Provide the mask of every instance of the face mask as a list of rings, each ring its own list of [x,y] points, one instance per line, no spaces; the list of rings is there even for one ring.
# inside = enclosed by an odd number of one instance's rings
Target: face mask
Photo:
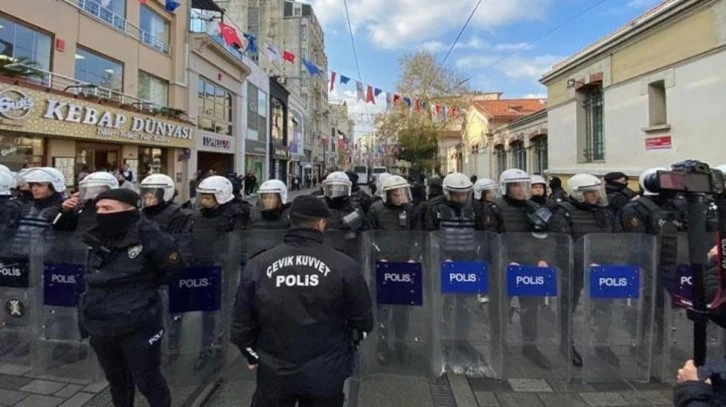
[[[99,232],[105,236],[119,236],[125,233],[131,225],[139,219],[139,213],[136,209],[131,211],[127,211],[103,214],[96,214],[96,219]]]

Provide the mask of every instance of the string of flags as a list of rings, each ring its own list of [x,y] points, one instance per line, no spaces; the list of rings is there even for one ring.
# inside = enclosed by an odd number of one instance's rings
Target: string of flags
[[[173,13],[181,4],[179,1],[173,0],[165,0],[164,5],[166,10]],[[107,7],[110,2],[110,0],[102,0],[102,6]],[[148,4],[148,0],[138,0],[140,4],[144,5]]]

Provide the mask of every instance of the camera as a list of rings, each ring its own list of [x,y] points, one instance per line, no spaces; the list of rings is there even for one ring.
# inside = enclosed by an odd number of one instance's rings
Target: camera
[[[552,212],[548,209],[544,207],[538,207],[535,211],[528,214],[528,217],[532,228],[532,232],[533,236],[540,238],[544,238],[549,230],[549,223],[552,216]]]
[[[649,191],[666,194],[676,194],[680,193],[693,194],[712,194],[719,195],[724,192],[724,176],[719,170],[713,170],[705,163],[695,160],[688,160],[673,164],[670,171],[659,171],[647,177],[643,180],[643,186]]]

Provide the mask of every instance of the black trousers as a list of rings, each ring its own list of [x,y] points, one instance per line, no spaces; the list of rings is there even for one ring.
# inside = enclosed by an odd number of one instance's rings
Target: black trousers
[[[122,336],[91,336],[90,343],[96,355],[109,383],[114,407],[130,407],[134,406],[135,386],[145,396],[151,407],[167,407],[171,405],[170,391],[161,371],[161,346],[163,331],[161,324],[153,324],[130,334]]]
[[[321,395],[317,394],[313,395],[300,390],[300,386],[296,383],[294,379],[267,376],[261,380],[260,372],[258,372],[257,388],[252,399],[251,407],[295,407],[297,402],[299,407],[343,407],[345,400],[345,396],[343,392],[344,383],[340,383],[339,389],[329,392],[327,390],[325,395]]]

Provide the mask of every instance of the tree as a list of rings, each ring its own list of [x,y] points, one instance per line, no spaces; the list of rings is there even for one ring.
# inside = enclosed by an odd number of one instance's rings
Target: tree
[[[38,69],[39,64],[27,57],[20,57],[14,58],[3,55],[0,55],[0,75],[11,77],[36,77],[41,78],[44,76],[43,72]]]
[[[436,117],[432,114],[432,105],[454,107],[460,112],[465,105],[467,96],[470,92],[467,86],[467,79],[459,72],[440,66],[434,54],[426,50],[405,55],[399,59],[399,77],[396,84],[397,94],[410,100],[411,106],[401,101],[389,110],[378,115],[375,120],[376,134],[379,140],[399,145],[398,159],[410,162],[414,171],[433,170],[438,164],[439,138],[443,131],[452,130],[461,122],[459,118],[449,116],[444,118],[442,113]]]

